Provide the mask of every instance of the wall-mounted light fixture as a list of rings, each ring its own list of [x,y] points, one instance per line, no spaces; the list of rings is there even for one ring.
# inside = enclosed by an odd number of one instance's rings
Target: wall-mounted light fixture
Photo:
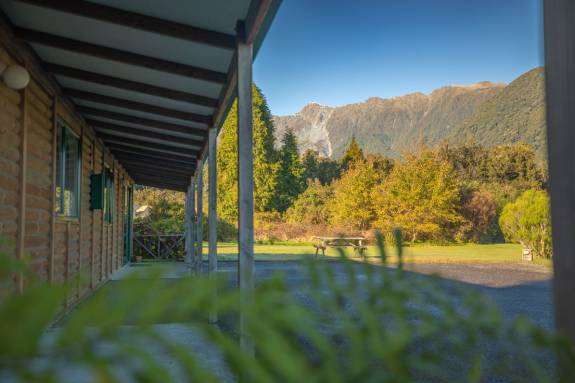
[[[0,74],[2,77],[4,83],[10,88],[17,90],[23,89],[29,84],[30,78],[29,72],[23,67],[19,65],[7,65],[1,62],[0,63]]]

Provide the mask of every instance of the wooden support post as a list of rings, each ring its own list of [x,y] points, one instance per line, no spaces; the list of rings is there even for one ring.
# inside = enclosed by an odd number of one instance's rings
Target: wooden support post
[[[197,221],[196,234],[196,244],[197,248],[196,253],[196,272],[198,275],[202,273],[203,263],[203,166],[204,160],[202,159],[198,161],[196,177],[197,183],[197,216],[196,223]]]
[[[95,221],[96,211],[91,209],[91,216],[92,228],[91,241],[90,264],[90,287],[92,290],[95,286],[94,279],[95,263],[96,241],[95,237],[96,235],[96,219]],[[91,166],[92,172],[95,172],[96,156],[95,154],[96,150],[96,142],[95,137],[92,141],[92,153]]]
[[[27,107],[28,92],[26,87],[21,92],[21,121],[21,136],[19,157],[20,155],[19,191],[18,224],[16,254],[18,259],[23,260],[25,253],[26,200],[27,188],[27,157],[28,135],[28,118]],[[22,272],[19,272],[16,277],[16,288],[19,293],[22,293],[24,288],[24,276]]]
[[[107,260],[107,254],[106,256],[107,250],[105,244],[105,240],[108,236],[105,236],[105,230],[106,226],[105,223],[105,219],[104,208],[100,209],[101,217],[101,234],[100,243],[101,249],[100,254],[100,270],[101,276],[100,274],[99,284],[105,279],[105,268]],[[106,148],[102,147],[102,154],[101,161],[102,159],[101,170],[103,175],[105,171],[105,149]]]
[[[213,127],[209,130],[208,145],[208,154],[209,202],[208,218],[209,258],[209,264],[208,268],[210,278],[214,278],[217,273],[217,156],[217,127]],[[209,314],[209,319],[210,323],[216,323],[218,319],[216,311],[212,310]],[[212,299],[215,303],[217,299],[217,292],[215,289],[212,293]]]
[[[66,288],[65,301],[64,306],[68,306],[69,302],[69,298],[68,291],[70,291],[69,279],[70,277],[70,252],[72,247],[70,241],[70,234],[71,222],[69,219],[66,223],[65,238],[66,238],[65,255],[65,282]]]
[[[544,22],[547,118],[547,126],[551,206],[553,241],[554,293],[555,321],[559,332],[575,341],[575,305],[573,305],[573,296],[575,292],[575,237],[572,232],[575,225],[575,173],[574,169],[575,153],[575,103],[575,3],[571,0],[544,0]]]
[[[83,203],[82,199],[83,187],[83,167],[84,159],[83,155],[84,149],[83,147],[84,143],[84,123],[81,126],[80,143],[79,141],[80,151],[79,149],[80,160],[79,169],[80,167],[79,176],[79,182],[80,186],[79,189],[80,195],[78,196],[79,200],[78,215],[79,215],[78,226],[79,224],[78,233],[78,259],[77,282],[77,292],[76,296],[78,300],[81,296],[82,265],[83,243]]]
[[[195,220],[196,220],[195,203],[196,197],[195,178],[191,176],[190,189],[190,200],[189,198],[190,206],[190,223],[191,227],[190,238],[190,262],[188,265],[188,269],[191,273],[195,271],[196,253],[196,228],[197,226]]]
[[[191,232],[190,215],[190,188],[189,184],[186,191],[185,200],[185,214],[184,221],[185,219],[184,226],[185,231],[184,244],[184,260],[186,267],[188,266],[191,253],[190,250],[190,230]]]
[[[112,181],[112,197],[108,202],[110,207],[111,217],[111,222],[107,228],[108,234],[111,230],[109,262],[108,266],[107,275],[111,275],[114,269],[115,247],[115,229],[116,219],[115,214],[117,209],[116,202],[116,188],[117,184],[116,177],[116,171],[115,160],[112,159],[111,169]]]
[[[49,272],[48,279],[49,283],[54,283],[55,265],[55,255],[56,233],[55,226],[56,228],[56,204],[57,176],[58,138],[58,103],[57,96],[53,96],[52,113],[52,126],[53,132],[52,141],[52,183],[51,192],[52,200],[50,224],[50,249],[48,266]]]
[[[239,233],[239,268],[240,308],[253,301],[254,277],[254,223],[253,219],[254,209],[253,191],[254,187],[253,174],[253,137],[252,104],[252,70],[253,48],[252,44],[247,42],[246,38],[245,23],[239,22],[237,27],[238,39],[237,53],[238,107],[238,137],[239,171],[238,175],[239,183],[238,187]],[[245,352],[253,353],[253,345],[247,334],[248,323],[244,310],[241,310],[240,319],[240,343]]]

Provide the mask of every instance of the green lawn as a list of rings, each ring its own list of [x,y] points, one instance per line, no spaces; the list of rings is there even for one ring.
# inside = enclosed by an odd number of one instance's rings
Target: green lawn
[[[521,263],[521,246],[513,244],[491,244],[487,245],[467,244],[465,245],[451,245],[447,246],[429,245],[417,245],[404,248],[404,261],[411,263]],[[255,260],[275,260],[279,261],[296,260],[315,256],[315,250],[311,244],[282,243],[271,245],[255,244]],[[218,258],[224,260],[235,260],[237,256],[237,244],[223,243],[218,246]],[[379,256],[376,248],[370,245],[367,252],[367,257],[374,262]],[[329,248],[326,252],[326,257],[337,257],[338,253],[335,249]],[[388,249],[389,261],[397,262],[394,249]],[[551,262],[547,260],[538,260],[533,263],[551,266]],[[207,245],[203,252],[207,254]],[[351,257],[354,253],[348,252]]]

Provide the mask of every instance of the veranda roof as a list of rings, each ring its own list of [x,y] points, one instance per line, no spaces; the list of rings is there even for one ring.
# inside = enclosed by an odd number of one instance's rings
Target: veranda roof
[[[247,40],[254,43],[254,57],[282,0],[102,0],[80,1],[56,0],[0,0],[0,8],[13,28],[16,36],[28,42],[40,60],[44,69],[53,75],[63,91],[136,182],[140,184],[185,191],[196,168],[196,162],[207,146],[208,127],[220,127],[237,91],[236,70],[236,35],[244,32]]]

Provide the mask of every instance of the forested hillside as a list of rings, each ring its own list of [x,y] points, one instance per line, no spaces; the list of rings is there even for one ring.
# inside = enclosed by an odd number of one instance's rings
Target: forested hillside
[[[485,146],[491,146],[498,144],[527,143],[533,145],[540,157],[544,156],[546,142],[545,129],[544,77],[543,68],[536,68],[521,76],[506,87],[494,97],[488,100],[480,106],[472,116],[454,130],[450,138],[452,142],[459,143],[472,139],[476,142]]]
[[[398,157],[402,152],[409,151],[422,144],[434,145],[444,140],[459,144],[472,140],[486,146],[513,143],[526,143],[534,146],[540,158],[544,157],[545,134],[544,129],[544,89],[543,68],[537,68],[519,77],[509,85],[483,82],[467,86],[452,85],[441,88],[428,95],[417,93],[386,99],[374,97],[364,102],[334,108],[311,103],[293,116],[274,116],[276,132],[278,139],[288,129],[293,130],[299,142],[301,152],[311,148],[328,157],[335,158],[340,157],[354,134],[359,144],[366,152]]]

